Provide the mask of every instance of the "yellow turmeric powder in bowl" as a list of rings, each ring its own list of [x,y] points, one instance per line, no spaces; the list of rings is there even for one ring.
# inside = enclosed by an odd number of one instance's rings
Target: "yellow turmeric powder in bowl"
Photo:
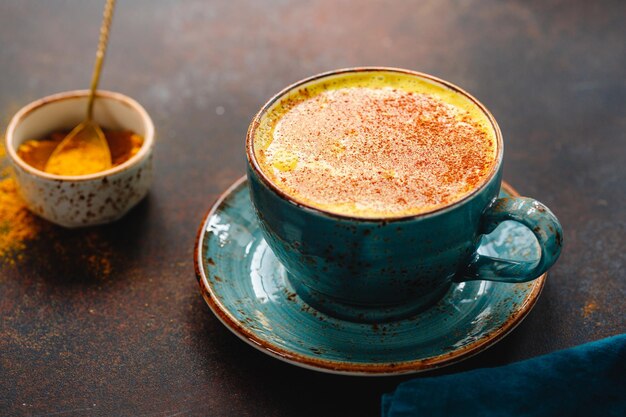
[[[123,216],[146,196],[152,183],[154,139],[155,135],[154,124],[145,110],[138,102],[120,93],[98,90],[94,110],[94,121],[107,128],[104,133],[112,154],[112,167],[105,169],[100,164],[96,171],[82,170],[85,174],[63,175],[45,171],[45,167],[55,147],[64,137],[67,132],[62,130],[75,125],[83,119],[89,95],[87,89],[60,93],[42,98],[24,106],[12,117],[6,132],[6,143],[7,159],[13,170],[17,186],[29,210],[41,217],[61,226],[73,228],[109,223],[115,221]],[[72,172],[79,172],[93,160],[86,152],[85,159],[77,158],[72,167]]]
[[[20,145],[17,150],[18,156],[25,162],[31,166],[39,170],[44,171],[46,163],[54,150],[70,131],[60,131],[51,133],[42,139],[30,139]],[[110,149],[112,162],[113,167],[120,165],[128,160],[140,150],[144,141],[142,137],[130,131],[123,130],[121,131],[102,129]],[[89,157],[78,162],[88,164],[89,162]]]

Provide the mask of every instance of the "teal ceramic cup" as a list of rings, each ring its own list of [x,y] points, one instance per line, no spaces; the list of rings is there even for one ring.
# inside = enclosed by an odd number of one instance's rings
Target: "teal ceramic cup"
[[[267,243],[287,271],[289,281],[298,295],[313,308],[347,320],[376,323],[393,320],[415,313],[432,305],[442,298],[454,282],[481,280],[515,283],[530,281],[540,276],[552,266],[560,255],[562,244],[562,231],[558,220],[548,208],[534,199],[523,197],[498,198],[501,185],[503,148],[501,132],[494,118],[482,104],[457,86],[428,75],[405,70],[382,68],[354,68],[321,74],[301,81],[283,90],[270,100],[253,119],[247,134],[247,170],[251,199]],[[487,180],[461,200],[430,212],[416,215],[377,219],[352,217],[323,211],[297,201],[276,186],[262,170],[254,151],[255,134],[262,116],[286,94],[307,84],[348,72],[369,71],[375,70],[407,73],[437,83],[469,98],[486,114],[497,136],[497,161]],[[541,250],[541,258],[534,262],[492,258],[479,253],[481,236],[494,230],[501,222],[511,220],[521,223],[534,234]],[[512,239],[508,244],[516,245]]]

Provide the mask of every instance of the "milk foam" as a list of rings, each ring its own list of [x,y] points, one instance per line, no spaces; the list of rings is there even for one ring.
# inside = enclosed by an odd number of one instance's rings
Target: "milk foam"
[[[255,156],[263,172],[280,189],[301,203],[336,214],[368,218],[393,217],[418,214],[434,210],[458,201],[485,182],[496,164],[497,142],[494,128],[482,110],[468,98],[439,84],[408,74],[378,71],[344,74],[329,79],[322,79],[300,88],[280,98],[263,116],[253,138]]]

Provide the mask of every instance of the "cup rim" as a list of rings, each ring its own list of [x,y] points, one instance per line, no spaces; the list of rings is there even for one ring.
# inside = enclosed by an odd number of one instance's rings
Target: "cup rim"
[[[282,199],[301,208],[317,214],[333,218],[358,222],[381,222],[385,223],[415,219],[441,213],[452,209],[466,202],[478,194],[488,186],[497,174],[501,166],[503,157],[503,143],[501,131],[493,115],[479,100],[463,89],[452,83],[429,74],[401,68],[378,66],[366,66],[344,68],[323,72],[300,80],[286,87],[269,99],[257,113],[250,124],[246,136],[246,153],[248,165],[267,187]],[[414,214],[384,217],[361,217],[327,211],[308,204],[284,192],[273,183],[262,170],[256,158],[254,150],[254,136],[260,123],[261,118],[273,104],[288,93],[305,84],[323,78],[346,73],[369,72],[371,71],[385,71],[413,75],[442,85],[466,97],[478,107],[486,116],[495,132],[497,149],[496,156],[496,162],[481,185],[459,200],[449,204],[424,212]]]
[[[6,152],[12,162],[31,175],[51,180],[76,182],[96,180],[122,172],[135,165],[146,157],[152,149],[154,141],[154,124],[146,110],[135,100],[121,93],[105,90],[96,90],[96,97],[109,99],[117,101],[128,107],[139,114],[146,128],[144,136],[144,142],[139,151],[125,162],[110,169],[90,174],[75,176],[51,174],[32,167],[20,158],[13,143],[14,133],[18,125],[30,114],[36,110],[56,102],[86,97],[90,94],[90,90],[72,90],[54,94],[40,98],[22,107],[11,119],[7,128],[5,140]]]

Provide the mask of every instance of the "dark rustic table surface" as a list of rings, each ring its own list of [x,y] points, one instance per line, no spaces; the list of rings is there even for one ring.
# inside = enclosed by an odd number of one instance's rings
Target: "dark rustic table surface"
[[[301,369],[271,358],[238,340],[212,314],[199,293],[192,261],[195,234],[206,211],[219,193],[244,173],[244,136],[251,117],[270,96],[288,84],[315,73],[342,67],[373,65],[401,67],[430,73],[464,87],[485,103],[499,121],[505,140],[504,177],[518,190],[547,204],[561,218],[566,245],[533,311],[517,329],[493,347],[464,362],[430,373],[436,375],[509,363],[626,331],[625,315],[626,157],[626,1],[297,1],[275,0],[165,1],[139,0],[118,2],[101,87],[130,95],[145,105],[157,127],[156,178],[148,198],[117,224],[82,230],[64,230],[38,220],[38,235],[0,262],[0,416],[377,416],[382,395],[410,377],[362,378],[329,375]],[[88,86],[104,1],[65,1],[5,0],[0,3],[0,104],[3,126],[18,108],[41,96]]]

